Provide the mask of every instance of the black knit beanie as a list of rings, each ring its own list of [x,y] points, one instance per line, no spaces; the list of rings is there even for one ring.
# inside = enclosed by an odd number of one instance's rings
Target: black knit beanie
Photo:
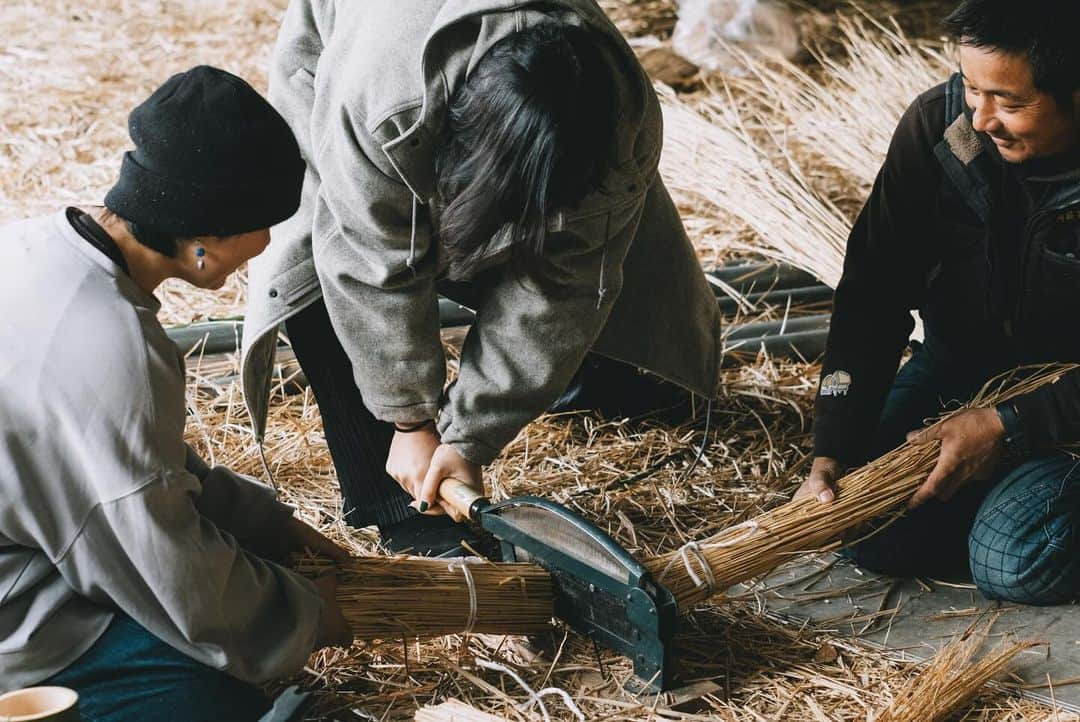
[[[279,113],[245,81],[221,69],[199,66],[170,78],[130,114],[128,126],[135,149],[124,154],[119,180],[106,196],[105,207],[138,226],[182,238],[198,236],[226,236],[267,228],[292,216],[299,207],[305,165],[293,134]]]

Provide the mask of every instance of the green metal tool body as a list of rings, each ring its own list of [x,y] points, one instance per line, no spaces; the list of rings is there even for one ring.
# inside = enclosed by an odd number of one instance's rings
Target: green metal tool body
[[[550,500],[532,496],[518,497],[495,503],[477,494],[473,489],[455,479],[447,479],[440,489],[440,499],[469,517],[501,541],[503,561],[536,563],[551,573],[554,587],[556,615],[577,631],[632,660],[639,685],[658,692],[671,685],[670,651],[677,623],[677,605],[670,591],[654,581],[650,573],[610,536],[583,517]]]

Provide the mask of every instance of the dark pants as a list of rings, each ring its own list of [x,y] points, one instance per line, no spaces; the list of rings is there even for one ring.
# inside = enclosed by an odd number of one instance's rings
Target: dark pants
[[[1075,459],[1061,452],[1045,452],[1019,465],[1000,468],[991,480],[968,482],[949,502],[930,501],[868,539],[847,550],[846,555],[868,569],[896,576],[947,576],[968,569],[976,586],[989,598],[1027,604],[1055,604],[1080,596],[1080,545],[1076,532],[1080,517],[1080,476]],[[971,396],[978,390],[961,370],[954,372],[935,362],[931,353],[921,347],[899,372],[885,404],[878,435],[878,454],[901,444],[907,432],[924,426],[925,421]]]
[[[378,420],[367,410],[355,382],[351,364],[331,325],[324,303],[320,300],[286,321],[287,334],[319,407],[326,439],[334,464],[343,496],[346,522],[355,527],[391,525],[416,513],[407,504],[413,499],[384,471],[394,431],[392,425]],[[669,420],[677,420],[690,412],[689,393],[675,386],[641,374],[635,368],[591,353],[551,411],[594,409],[608,416],[636,416],[660,409],[667,411]],[[463,302],[469,301],[461,291],[454,296]]]
[[[270,707],[268,699],[255,687],[195,661],[163,642],[125,615],[118,615],[92,647],[65,670],[42,682],[41,686],[54,685],[71,688],[79,694],[79,711],[84,722],[220,722],[225,721],[248,722],[259,719]]]

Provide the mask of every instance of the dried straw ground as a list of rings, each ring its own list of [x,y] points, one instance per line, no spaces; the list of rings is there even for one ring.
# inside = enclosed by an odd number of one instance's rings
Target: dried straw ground
[[[513,676],[534,689],[560,687],[589,720],[850,720],[876,718],[895,700],[910,700],[918,669],[852,642],[771,621],[751,599],[698,607],[686,617],[679,650],[688,680],[711,680],[697,699],[673,709],[674,700],[628,693],[619,686],[631,673],[626,663],[560,628],[529,638],[471,635],[422,642],[394,639],[316,654],[298,681],[319,692],[318,715],[326,719],[408,719],[421,706],[454,697],[506,719],[574,719],[575,713],[555,694],[535,703]],[[0,9],[0,222],[56,210],[69,203],[92,203],[102,198],[125,147],[124,118],[129,109],[169,74],[203,61],[225,67],[264,87],[266,59],[285,0],[165,3],[158,0],[86,0],[82,2],[7,0]],[[654,420],[604,420],[585,414],[546,417],[532,424],[488,471],[489,488],[497,496],[540,492],[591,517],[642,558],[672,550],[689,540],[703,538],[785,502],[805,472],[815,366],[759,360],[727,371],[725,396],[717,406],[708,452],[691,470],[692,450],[702,441],[702,419],[675,428]],[[827,280],[835,281],[838,241],[875,166],[866,157],[881,150],[881,131],[894,123],[895,106],[853,128],[839,105],[847,64],[809,71],[747,60],[758,72],[729,85],[712,78],[708,91],[668,101],[726,134],[719,142],[690,114],[711,149],[741,150],[750,163],[733,171],[752,180],[733,201],[720,176],[710,176],[702,158],[672,156],[681,143],[692,151],[693,130],[670,140],[665,165],[704,263],[713,264],[750,249],[778,254],[813,246],[801,262]],[[359,554],[378,553],[372,533],[346,529],[316,406],[308,393],[276,392],[266,450],[277,482],[301,515]],[[198,359],[193,357],[190,438],[210,459],[261,476],[236,386],[200,380]],[[868,75],[851,78],[860,85],[909,76],[890,67],[905,50],[888,41],[838,45],[835,16],[807,14],[803,23],[830,42],[823,53],[866,63]],[[207,294],[172,286],[162,292],[166,324],[242,313],[243,274],[218,294]],[[970,720],[1069,720],[996,687],[962,706],[961,716]],[[604,0],[627,35],[665,37],[675,19],[671,2]],[[813,243],[784,228],[784,203],[814,199],[815,221],[799,216]],[[855,133],[861,150],[850,157],[827,140]],[[933,45],[914,53],[932,76],[940,72]],[[928,76],[919,76],[889,95],[913,94]],[[667,460],[644,480],[622,482]]]

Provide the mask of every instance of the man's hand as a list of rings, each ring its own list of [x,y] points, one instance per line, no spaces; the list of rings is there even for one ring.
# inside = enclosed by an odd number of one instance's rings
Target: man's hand
[[[845,470],[844,466],[837,460],[829,457],[817,457],[813,460],[811,469],[807,479],[796,492],[792,500],[796,500],[808,496],[812,496],[822,503],[830,503],[835,497],[833,487],[835,482],[841,478]]]
[[[317,530],[296,517],[290,517],[287,521],[283,536],[284,545],[289,553],[300,553],[306,550],[326,556],[339,563],[345,563],[349,561],[350,553],[332,541]]]
[[[316,578],[313,582],[324,602],[320,616],[318,630],[316,635],[314,651],[325,647],[334,646],[347,647],[351,645],[353,640],[353,633],[347,621],[337,600],[336,591],[337,582],[335,573],[328,573]]]
[[[419,430],[408,432],[395,432],[391,445],[386,466],[387,473],[399,483],[406,492],[415,499],[420,498],[425,478],[431,465],[433,455],[440,445],[440,437],[433,422]]]
[[[431,463],[414,506],[423,513],[449,513],[454,520],[460,522],[466,519],[452,509],[441,507],[438,502],[438,489],[443,480],[451,477],[459,480],[483,493],[482,467],[463,458],[453,447],[446,445],[439,445],[432,457]]]
[[[936,465],[927,479],[910,500],[907,508],[913,509],[932,498],[949,500],[962,485],[972,479],[982,479],[989,478],[1000,459],[1003,449],[1005,430],[994,408],[965,410],[924,430],[908,433],[908,441],[915,444],[926,444],[938,439],[942,442]]]

